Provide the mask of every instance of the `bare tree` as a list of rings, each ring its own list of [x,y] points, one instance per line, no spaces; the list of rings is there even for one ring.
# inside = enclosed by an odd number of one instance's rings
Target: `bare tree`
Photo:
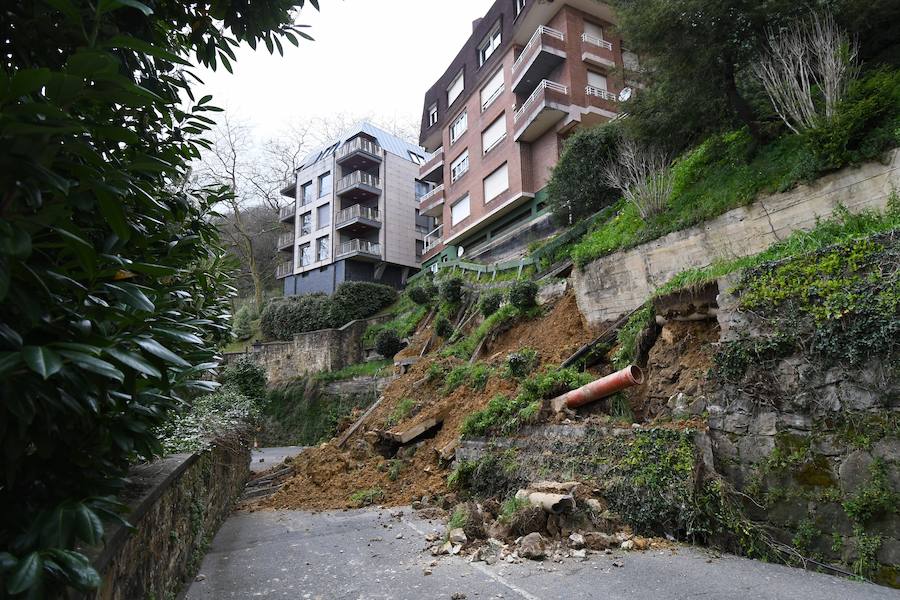
[[[754,65],[754,72],[761,81],[778,115],[795,134],[814,127],[821,121],[823,109],[825,119],[831,119],[849,84],[858,74],[858,43],[841,30],[831,15],[814,15],[807,21],[794,23],[788,28],[778,31],[770,30],[768,37],[768,49]]]
[[[667,204],[672,192],[673,182],[673,174],[669,160],[665,153],[656,148],[642,146],[630,138],[620,142],[617,155],[602,167],[602,176],[609,186],[620,190],[625,198],[636,206],[641,216],[645,220],[663,211]]]
[[[369,113],[362,114],[336,113],[327,117],[317,118],[312,125],[313,136],[319,145],[325,145],[339,138],[353,126],[361,121],[368,121],[389,133],[407,141],[414,141],[418,139],[419,131],[419,122],[414,118],[392,117],[380,116]]]

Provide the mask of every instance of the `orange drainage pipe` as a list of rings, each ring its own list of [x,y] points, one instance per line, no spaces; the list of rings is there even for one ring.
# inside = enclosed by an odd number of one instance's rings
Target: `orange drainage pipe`
[[[554,411],[559,412],[566,408],[576,408],[613,394],[624,389],[643,383],[644,375],[641,369],[633,364],[629,366],[555,398],[551,402]]]

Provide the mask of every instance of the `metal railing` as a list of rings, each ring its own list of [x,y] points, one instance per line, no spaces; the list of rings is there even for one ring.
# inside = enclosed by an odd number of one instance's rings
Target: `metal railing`
[[[365,207],[359,204],[356,204],[348,208],[339,211],[337,215],[335,224],[340,225],[357,218],[361,218],[373,221],[380,221],[379,212],[376,208]]]
[[[379,178],[370,174],[360,171],[356,171],[338,180],[337,192],[339,193],[357,184],[362,184],[377,188],[379,187],[380,182]]]
[[[602,47],[610,51],[612,50],[612,45],[610,42],[589,34],[585,33],[582,36],[582,40],[583,42]]]
[[[524,60],[531,50],[538,42],[544,34],[562,41],[564,41],[565,37],[563,33],[559,31],[546,26],[539,26],[536,31],[522,50],[519,56],[513,64],[512,68],[514,72]]]
[[[516,111],[514,115],[514,122],[517,122],[527,111],[536,100],[541,95],[547,90],[555,91],[564,94],[568,94],[568,90],[567,86],[548,80],[542,80],[541,82],[529,97]]]
[[[444,192],[444,186],[445,185],[441,184],[431,190],[419,198],[419,203],[422,204],[427,202],[433,198]]]
[[[282,206],[279,210],[279,219],[282,220],[294,216],[296,212],[296,202],[292,202],[285,206]]]
[[[290,245],[294,243],[294,232],[287,232],[279,235],[278,240],[278,249],[283,248]]]
[[[427,234],[424,239],[424,248],[423,252],[426,252],[432,248],[438,245],[442,242],[442,234],[443,226],[444,225],[440,224],[433,230]]]
[[[381,147],[371,141],[364,138],[355,138],[355,139],[343,145],[338,151],[337,159],[340,159],[348,155],[353,152],[360,150],[376,156],[380,157],[381,153]]]
[[[599,97],[606,100],[613,101],[617,101],[617,95],[604,89],[589,85],[586,85],[585,91],[588,96],[594,96]]]
[[[294,269],[293,261],[288,261],[277,265],[276,270],[276,278],[281,278],[286,277],[293,274],[293,267]]]
[[[353,239],[342,243],[341,243],[338,250],[338,256],[359,252],[381,257],[381,252],[380,244],[360,239]]]

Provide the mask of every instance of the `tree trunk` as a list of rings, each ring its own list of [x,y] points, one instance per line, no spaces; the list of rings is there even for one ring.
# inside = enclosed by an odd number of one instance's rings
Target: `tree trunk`
[[[756,115],[750,105],[742,96],[737,88],[734,65],[732,61],[726,58],[724,64],[724,90],[728,101],[738,118],[748,129],[755,142],[760,143],[764,141],[762,132],[756,119]]]
[[[254,294],[257,313],[261,313],[263,306],[263,286],[261,274],[259,272],[259,268],[251,248],[249,255],[248,265],[253,283],[254,287]]]

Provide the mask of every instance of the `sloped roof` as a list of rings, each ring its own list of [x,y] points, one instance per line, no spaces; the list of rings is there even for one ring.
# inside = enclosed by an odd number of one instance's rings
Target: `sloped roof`
[[[364,133],[369,135],[376,139],[381,147],[393,154],[406,160],[410,160],[409,151],[425,158],[430,154],[416,144],[406,141],[366,121],[361,121],[350,128],[338,139],[336,139],[312,152],[305,157],[298,170],[305,168],[333,154],[339,147],[359,134]]]

